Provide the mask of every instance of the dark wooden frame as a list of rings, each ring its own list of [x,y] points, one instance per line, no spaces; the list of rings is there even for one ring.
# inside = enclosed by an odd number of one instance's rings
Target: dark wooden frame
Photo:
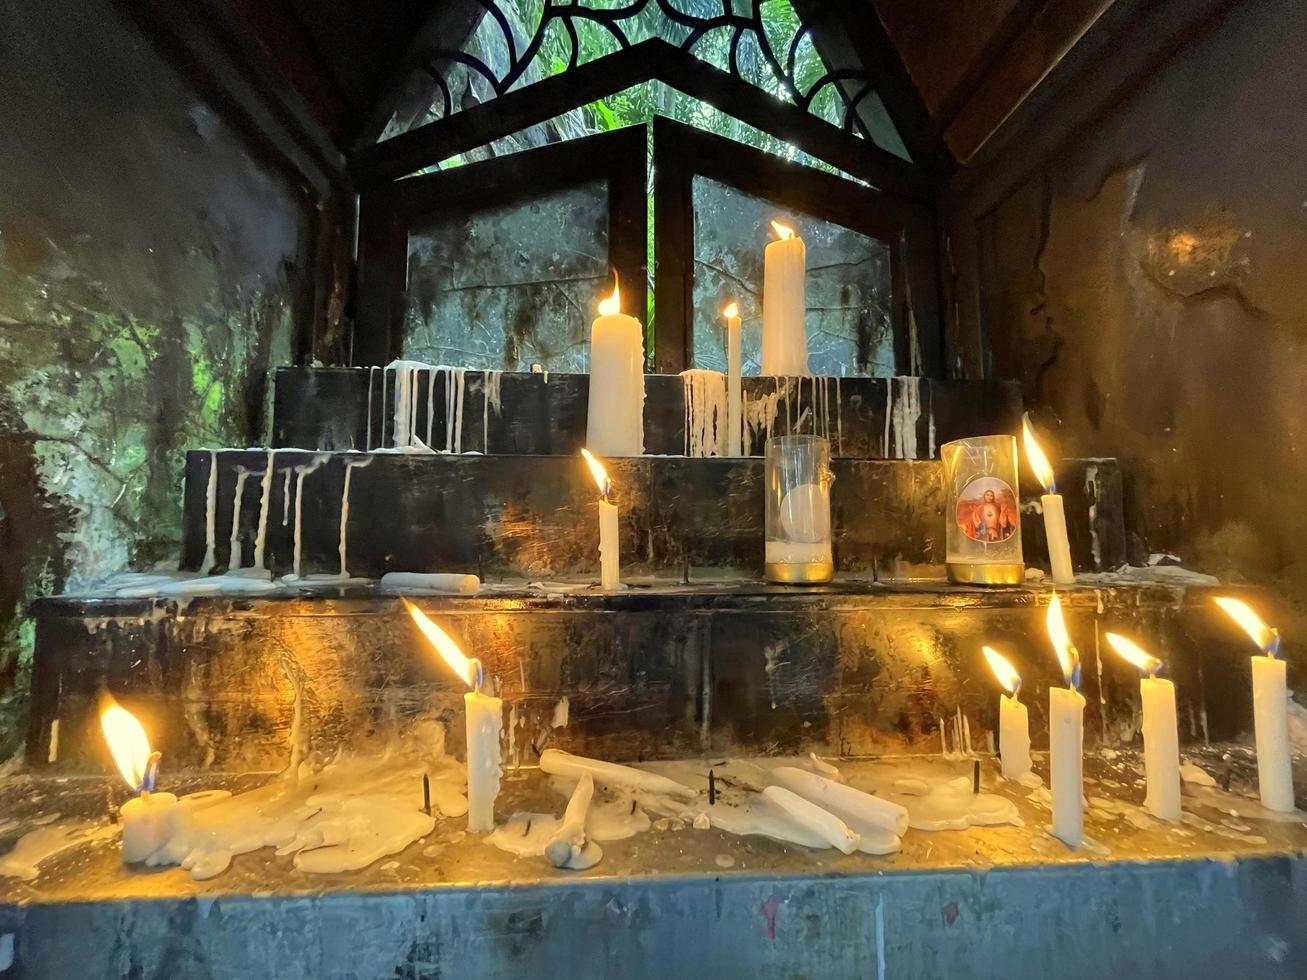
[[[810,167],[785,161],[776,156],[659,116],[654,122],[655,276],[655,371],[672,374],[692,365],[692,317],[694,234],[692,180],[700,176],[878,239],[890,245],[896,372],[942,377],[941,334],[936,274],[934,217],[928,207]],[[913,364],[914,333],[920,360]]]
[[[609,216],[609,263],[622,279],[622,310],[644,320],[647,303],[646,235],[647,231],[647,129],[637,126],[547,146],[376,187],[361,194],[358,264],[358,329],[352,361],[357,364],[386,364],[401,353],[409,232],[432,218],[475,213],[597,180],[607,181]]]
[[[878,188],[915,199],[933,201],[939,185],[908,161],[826,123],[798,106],[775,99],[748,82],[717,69],[661,39],[651,39],[355,152],[350,159],[351,172],[359,186],[371,186],[402,177],[448,156],[479,147],[644,81],[660,81],[801,149]]]

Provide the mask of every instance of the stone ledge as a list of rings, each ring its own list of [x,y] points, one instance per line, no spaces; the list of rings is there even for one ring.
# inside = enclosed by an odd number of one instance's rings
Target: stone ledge
[[[578,973],[630,977],[774,975],[915,976],[925,963],[931,976],[1214,976],[1301,977],[1307,969],[1307,926],[1300,915],[1307,897],[1307,833],[1301,825],[1251,821],[1266,843],[1253,843],[1186,825],[1184,837],[1167,829],[1139,830],[1120,818],[1088,815],[1087,832],[1110,852],[1070,851],[1040,832],[1048,812],[1013,793],[1026,825],[933,833],[909,831],[900,853],[882,858],[807,850],[756,837],[734,838],[714,830],[653,832],[605,845],[606,860],[587,873],[545,871],[536,858],[516,860],[469,837],[459,838],[460,820],[442,820],[431,840],[361,871],[326,877],[299,874],[266,851],[238,857],[227,875],[199,883],[178,869],[124,873],[113,842],[58,859],[32,884],[6,880],[0,886],[0,930],[14,935],[17,976],[91,976],[130,973],[178,977],[555,976]],[[59,805],[77,790],[42,780],[9,781],[5,796],[45,794],[49,805]],[[511,806],[534,798],[538,778],[506,783]],[[1103,759],[1090,756],[1086,773],[1105,777]],[[80,798],[103,801],[103,784],[96,781]],[[986,792],[1008,793],[986,768]]]

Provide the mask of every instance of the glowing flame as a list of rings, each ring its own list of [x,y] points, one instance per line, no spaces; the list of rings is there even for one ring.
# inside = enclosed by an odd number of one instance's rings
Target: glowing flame
[[[477,661],[467,658],[454,640],[410,601],[404,598],[405,605],[411,617],[439,655],[450,668],[471,687],[477,686],[479,669]]]
[[[982,651],[990,667],[1000,684],[1009,694],[1014,695],[1019,691],[1022,682],[1019,674],[1008,660],[988,646],[983,646]]]
[[[1027,413],[1022,416],[1022,426],[1025,455],[1037,479],[1047,492],[1051,494],[1056,492],[1053,469],[1043,451],[1036,440]]]
[[[730,319],[735,318],[739,316],[738,305],[736,302],[731,302],[721,311],[721,315],[725,318]]]
[[[1062,608],[1058,595],[1054,591],[1046,617],[1046,627],[1068,687],[1077,688],[1079,681],[1079,654],[1070,639],[1066,626]]]
[[[152,751],[146,732],[137,719],[110,696],[106,695],[101,710],[101,721],[102,729],[114,760],[125,781],[134,792],[145,787],[151,766]]]
[[[620,291],[618,279],[616,272],[614,272],[614,287],[610,296],[600,301],[598,308],[600,314],[606,316],[620,313]]]
[[[771,225],[781,241],[789,240],[795,236],[795,230],[785,224],[775,221],[770,221]]]
[[[1150,654],[1133,641],[1119,634],[1109,632],[1105,634],[1108,642],[1119,655],[1139,669],[1151,675],[1155,675],[1162,665],[1162,661]]]
[[[612,488],[612,483],[602,463],[590,453],[588,449],[583,448],[581,452],[602,495],[606,500]]]
[[[1267,626],[1248,604],[1241,600],[1228,597],[1217,597],[1214,601],[1245,631],[1256,645],[1266,654],[1273,657],[1278,654],[1279,638],[1277,631]]]

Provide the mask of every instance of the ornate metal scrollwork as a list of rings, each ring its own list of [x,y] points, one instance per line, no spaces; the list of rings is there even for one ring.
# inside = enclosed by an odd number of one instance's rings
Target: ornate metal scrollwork
[[[619,50],[632,47],[634,29],[647,26],[647,12],[659,15],[667,27],[658,33],[686,52],[703,57],[695,50],[711,32],[730,31],[726,68],[735,76],[759,84],[757,78],[748,78],[741,65],[741,50],[746,40],[755,45],[763,63],[788,101],[813,112],[814,100],[828,87],[838,94],[842,107],[838,124],[846,132],[869,139],[870,135],[858,111],[861,103],[874,91],[866,75],[857,69],[832,69],[822,60],[820,73],[814,80],[800,80],[799,57],[805,38],[811,42],[811,26],[796,19],[796,26],[787,42],[776,46],[767,28],[764,9],[771,0],[748,0],[748,14],[736,13],[734,0],[717,0],[721,9],[711,15],[678,9],[671,0],[632,0],[628,3],[606,7],[588,6],[578,0],[544,0],[540,18],[532,37],[523,45],[502,5],[514,0],[477,0],[501,32],[508,62],[498,69],[466,51],[440,48],[425,52],[421,66],[435,81],[446,118],[463,107],[456,102],[447,72],[457,64],[484,81],[497,98],[519,83],[539,54],[550,32],[557,24],[565,33],[571,51],[565,68],[574,70],[583,55],[578,23],[596,25],[609,35]]]

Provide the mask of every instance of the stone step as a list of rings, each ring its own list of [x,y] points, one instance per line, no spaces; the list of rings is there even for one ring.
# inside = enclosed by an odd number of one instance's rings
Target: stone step
[[[1006,649],[1022,675],[1036,745],[1042,744],[1047,686],[1063,683],[1043,627],[1048,591],[1032,587],[988,589],[843,581],[809,589],[744,583],[642,584],[614,594],[580,587],[504,585],[470,596],[412,597],[484,664],[516,721],[510,758],[529,763],[546,743],[620,761],[730,753],[851,755],[941,751],[941,720],[950,748],[983,747],[996,722],[998,690],[980,652],[985,642]],[[28,761],[68,772],[104,772],[110,764],[98,727],[98,697],[106,687],[143,719],[176,768],[195,767],[237,772],[279,770],[286,765],[297,699],[314,747],[328,753],[367,732],[433,714],[448,723],[461,712],[461,683],[431,657],[396,593],[373,586],[313,584],[260,596],[126,598],[116,591],[38,601]],[[1178,584],[1159,570],[1141,570],[1062,591],[1070,632],[1082,653],[1087,741],[1112,744],[1133,738],[1138,719],[1138,674],[1099,645],[1101,630],[1126,631],[1162,655],[1178,687],[1181,734],[1185,741],[1231,737],[1247,729],[1251,718],[1247,642],[1210,603],[1211,588]],[[459,746],[462,728],[450,724],[450,745]],[[1278,612],[1259,597],[1273,621]]]
[[[930,459],[944,442],[961,437],[1018,431],[1021,399],[1016,383],[995,381],[941,381],[918,378],[799,378],[745,377],[742,382],[750,455],[759,455],[768,433],[815,432],[830,437],[834,455],[852,458]],[[583,374],[515,373],[436,368],[412,372],[417,436],[438,451],[541,455],[576,453],[585,443],[589,378]],[[394,445],[395,368],[289,367],[276,370],[273,446],[342,451],[387,447]],[[705,371],[688,375],[646,375],[645,449],[651,455],[710,455],[710,451],[687,441],[686,386],[711,382]],[[703,388],[691,403],[702,406],[715,404]]]
[[[760,837],[736,838],[715,829],[653,831],[603,845],[605,860],[587,872],[554,871],[537,858],[519,860],[462,831],[462,820],[442,819],[428,839],[358,872],[311,876],[265,851],[238,856],[225,875],[199,882],[180,869],[125,871],[113,839],[51,860],[36,880],[0,879],[0,928],[12,943],[12,977],[280,978],[288,980],[371,977],[624,977],[949,977],[998,976],[1018,980],[1063,976],[1299,978],[1307,974],[1302,908],[1307,888],[1307,833],[1298,824],[1251,821],[1262,845],[1221,835],[1218,816],[1184,828],[1142,830],[1091,810],[1086,829],[1104,848],[1071,852],[1042,833],[1048,812],[1012,792],[1026,826],[932,833],[909,830],[898,854],[882,857],[789,847]],[[78,816],[68,781],[34,780],[4,799],[6,813],[20,811],[31,795]],[[103,814],[103,785],[82,795]],[[1119,781],[1118,771],[1089,766],[1087,775]],[[561,799],[549,792],[547,810],[560,813]]]
[[[597,574],[597,491],[579,455],[542,457],[374,453],[311,453],[294,450],[220,450],[187,454],[182,569],[258,566],[280,575],[295,571],[298,541],[299,574],[340,574],[377,578],[389,571],[455,571],[494,577]],[[757,458],[699,459],[649,456],[608,460],[620,514],[622,564],[626,574],[682,574],[694,568],[730,569],[758,575],[763,565],[763,461]],[[888,578],[942,575],[946,519],[940,462],[836,459],[832,501],[836,568]],[[1058,482],[1067,489],[1066,508],[1075,567],[1088,571],[1115,569],[1126,559],[1120,474],[1114,461],[1063,461]],[[1037,517],[1026,516],[1028,563],[1047,568]],[[234,540],[241,561],[232,563]]]

